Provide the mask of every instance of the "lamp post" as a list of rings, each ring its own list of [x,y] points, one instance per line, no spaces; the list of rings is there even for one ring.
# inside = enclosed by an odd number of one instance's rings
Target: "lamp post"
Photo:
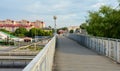
[[[54,35],[58,34],[57,33],[56,26],[56,21],[57,17],[55,16],[53,16],[54,22]]]

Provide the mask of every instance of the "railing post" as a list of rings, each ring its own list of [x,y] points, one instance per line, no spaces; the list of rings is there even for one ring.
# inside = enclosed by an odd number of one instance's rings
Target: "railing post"
[[[116,55],[117,57],[116,58],[118,63],[120,63],[120,49],[119,45],[120,43],[117,39],[116,43],[117,47],[116,45]]]
[[[98,37],[98,53],[100,53],[100,39]]]
[[[103,54],[103,38],[101,38],[101,54]]]
[[[87,36],[85,36],[85,45],[87,48]]]
[[[101,37],[99,40],[99,52],[101,55]]]
[[[95,38],[95,49],[94,49],[96,52],[96,45],[97,47],[96,43],[97,45],[97,40],[95,36],[94,40]]]
[[[106,43],[106,56],[109,56],[109,37],[106,41],[107,45]]]
[[[110,47],[110,37],[108,40],[108,56],[109,58],[111,53],[109,52],[111,52]]]
[[[91,44],[90,36],[89,35],[89,40],[88,44],[89,44],[88,48],[90,48]]]
[[[98,51],[98,38],[96,36],[96,51]]]
[[[89,36],[87,36],[87,48],[89,48]]]
[[[89,42],[89,47],[91,50],[91,36],[89,39],[90,43]]]
[[[104,39],[102,37],[102,52],[103,56],[105,52],[104,49],[105,51],[104,43]]]
[[[94,37],[92,37],[92,50],[94,50]]]

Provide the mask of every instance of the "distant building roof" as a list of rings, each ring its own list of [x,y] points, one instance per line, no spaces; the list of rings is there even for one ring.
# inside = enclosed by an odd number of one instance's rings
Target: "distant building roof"
[[[0,27],[31,27],[33,25],[31,25],[23,24],[25,25],[21,24],[0,24]]]

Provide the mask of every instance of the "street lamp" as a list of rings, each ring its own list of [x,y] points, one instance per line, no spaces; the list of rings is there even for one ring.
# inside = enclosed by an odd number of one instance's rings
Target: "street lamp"
[[[57,17],[55,16],[53,16],[54,22],[54,35],[57,34],[56,27],[56,21]]]

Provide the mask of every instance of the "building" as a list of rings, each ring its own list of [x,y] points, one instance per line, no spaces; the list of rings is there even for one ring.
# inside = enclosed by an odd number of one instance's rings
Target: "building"
[[[45,23],[42,21],[36,20],[35,22],[31,22],[26,20],[16,21],[8,19],[6,20],[0,21],[0,29],[5,29],[9,31],[14,32],[17,28],[22,27],[26,28],[28,30],[32,28],[44,28],[45,27]]]
[[[85,34],[87,34],[87,31],[84,29],[82,29],[78,26],[70,26],[69,28],[68,26],[68,31],[72,30],[76,33]]]
[[[35,22],[31,22],[32,26],[33,24],[35,28],[45,28],[45,23],[42,21],[36,20]]]

